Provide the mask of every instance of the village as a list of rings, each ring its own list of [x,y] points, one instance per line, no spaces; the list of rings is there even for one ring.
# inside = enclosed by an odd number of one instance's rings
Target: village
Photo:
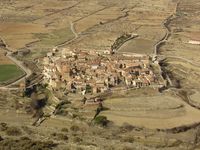
[[[43,67],[44,82],[53,89],[64,89],[69,92],[74,93],[78,93],[84,95],[88,93],[94,94],[101,93],[108,91],[122,90],[126,90],[134,88],[151,87],[158,87],[162,86],[155,74],[153,72],[150,65],[150,56],[144,55],[134,54],[116,53],[113,51],[107,51],[101,52],[91,51],[75,50],[71,51],[67,49],[63,49],[60,53],[56,48],[52,50],[54,51],[48,53],[46,57],[43,58]]]

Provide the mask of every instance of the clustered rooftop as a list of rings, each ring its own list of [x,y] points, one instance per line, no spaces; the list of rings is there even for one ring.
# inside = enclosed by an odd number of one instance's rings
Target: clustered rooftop
[[[116,54],[112,54],[100,53],[92,51],[79,51],[75,50],[66,52],[61,56],[56,54],[56,51],[48,54],[43,60],[44,68],[43,72],[45,81],[53,88],[64,88],[70,92],[86,94],[87,93],[102,93],[109,90],[124,89],[135,88],[139,88],[154,85],[157,81],[156,77],[152,71],[150,65],[149,56],[145,55],[138,55]]]

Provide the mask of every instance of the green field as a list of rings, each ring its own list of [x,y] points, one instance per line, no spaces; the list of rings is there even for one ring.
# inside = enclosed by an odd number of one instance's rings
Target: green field
[[[4,65],[0,65],[0,83],[3,82],[5,82],[16,78],[21,76],[22,74],[23,76],[23,71],[19,69],[16,65],[10,64],[6,64]]]

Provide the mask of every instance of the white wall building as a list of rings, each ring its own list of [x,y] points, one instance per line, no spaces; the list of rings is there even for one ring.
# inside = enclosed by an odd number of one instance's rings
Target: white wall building
[[[188,44],[189,42],[189,44],[200,45],[200,41],[190,40],[189,40]]]

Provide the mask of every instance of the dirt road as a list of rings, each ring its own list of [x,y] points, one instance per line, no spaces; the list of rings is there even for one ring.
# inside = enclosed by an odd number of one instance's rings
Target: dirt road
[[[70,26],[71,30],[73,33],[74,34],[74,38],[70,40],[56,46],[55,47],[55,48],[59,48],[68,44],[72,42],[78,38],[79,36],[79,35],[76,31],[74,25],[74,23],[72,22],[70,22]]]
[[[24,65],[24,63],[18,60],[14,57],[12,55],[12,51],[9,47],[4,40],[4,38],[3,40],[0,36],[0,40],[1,38],[3,42],[6,46],[5,49],[7,52],[6,56],[12,61],[20,68],[25,72],[25,75],[16,81],[13,82],[5,86],[1,87],[0,88],[0,89],[4,89],[4,90],[8,89],[9,90],[10,88],[14,90],[15,89],[17,88],[11,88],[10,86],[16,85],[17,84],[29,77],[32,73],[32,72],[29,68]]]

